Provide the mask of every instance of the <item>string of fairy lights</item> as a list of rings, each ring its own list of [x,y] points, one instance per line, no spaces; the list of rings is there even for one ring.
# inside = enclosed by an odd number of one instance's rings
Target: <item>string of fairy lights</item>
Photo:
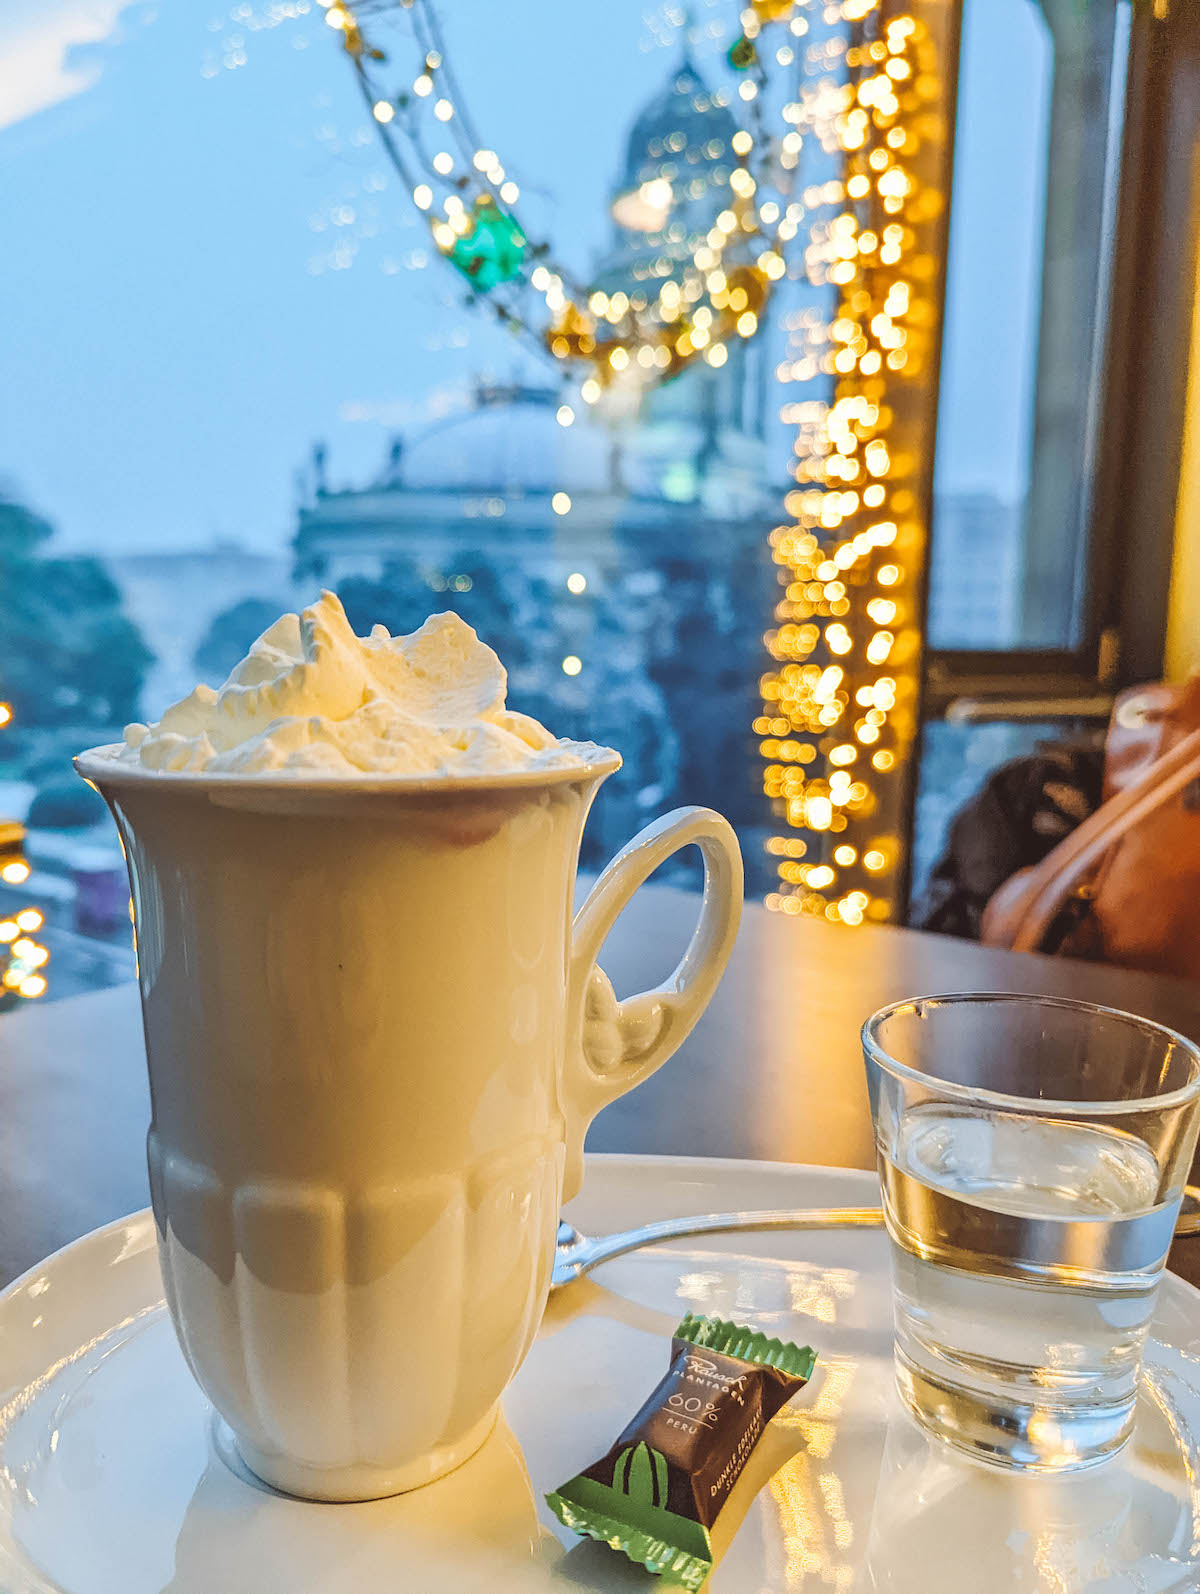
[[[655,279],[629,293],[589,290],[519,218],[520,189],[497,153],[481,141],[454,72],[431,0],[323,0],[326,22],[338,32],[391,163],[428,223],[432,242],[503,325],[571,368],[584,367],[579,397],[592,404],[611,383],[624,376],[644,386],[668,380],[697,360],[719,368],[728,358],[729,344],[755,336],[773,287],[787,273],[783,250],[799,228],[800,209],[772,197],[797,161],[798,137],[769,137],[762,93],[768,75],[759,36],[776,26],[793,40],[809,28],[790,0],[752,0],[728,59],[737,75],[741,123],[729,147],[709,151],[707,179],[723,192],[710,227],[692,238],[674,215],[683,197],[669,174],[653,176],[618,198],[612,210],[619,223],[647,235],[660,250]],[[410,55],[401,88],[390,81],[399,69],[379,43],[372,24],[401,17],[408,24],[400,42]],[[775,46],[774,60],[794,61],[793,43]]]
[[[938,317],[938,241],[929,237],[944,213],[943,195],[917,177],[923,141],[945,139],[938,46],[923,21],[904,13],[884,19],[874,0],[854,0],[842,9],[860,23],[853,42],[844,44],[845,80],[826,106],[821,138],[840,152],[843,174],[831,185],[837,213],[812,230],[805,258],[810,280],[832,284],[838,294],[834,314],[798,317],[780,380],[805,382],[820,374],[834,381],[832,401],[786,404],[782,414],[796,425],[797,486],[785,501],[791,520],[772,534],[774,554],[788,581],[767,643],[776,665],[762,681],[763,713],[755,723],[766,763],[765,790],[782,807],[791,833],[771,840],[781,882],[767,906],[856,924],[893,915],[901,855],[902,786],[915,732],[920,659],[919,586],[927,532],[917,476],[924,452],[914,436],[901,448],[894,435],[915,390],[927,392]]]
[[[947,141],[942,44],[923,17],[924,0],[750,0],[726,59],[736,78],[737,131],[692,180],[714,188],[712,225],[696,233],[678,223],[682,181],[670,162],[613,203],[614,218],[660,251],[650,279],[630,292],[604,292],[580,282],[517,216],[521,190],[498,154],[480,138],[452,67],[431,0],[323,0],[326,22],[338,32],[389,157],[427,223],[434,245],[502,324],[557,362],[585,404],[595,404],[613,383],[647,386],[670,379],[695,362],[723,365],[731,342],[760,336],[772,294],[785,279],[805,285],[814,301],[784,317],[789,346],[776,374],[786,390],[780,416],[794,434],[793,487],[770,539],[783,590],[765,645],[772,663],[761,678],[762,712],[753,722],[764,764],[764,788],[784,828],[766,842],[780,877],[767,907],[855,924],[895,915],[903,873],[902,825],[915,725],[921,649],[919,613],[928,512],[920,476],[931,435],[930,379],[939,323],[945,203],[929,152]],[[402,68],[377,43],[375,23],[403,16],[410,61]]]
[[[26,904],[10,914],[0,915],[0,1007],[42,996],[48,987],[45,969],[50,954],[47,948],[35,939],[36,934],[44,925],[44,914],[37,907]],[[30,878],[30,867],[21,851],[24,829],[19,823],[0,824],[0,882],[9,887],[20,887]],[[0,703],[0,729],[11,723],[12,713],[8,704]]]

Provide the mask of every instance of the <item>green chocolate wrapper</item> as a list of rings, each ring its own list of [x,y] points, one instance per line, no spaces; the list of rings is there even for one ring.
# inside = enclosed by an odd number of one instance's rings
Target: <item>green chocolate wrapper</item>
[[[668,1373],[605,1457],[545,1497],[558,1518],[576,1533],[605,1542],[656,1574],[670,1574],[673,1582],[690,1591],[698,1590],[713,1567],[711,1528],[770,1419],[810,1378],[817,1353],[730,1322],[687,1314],[674,1334]]]

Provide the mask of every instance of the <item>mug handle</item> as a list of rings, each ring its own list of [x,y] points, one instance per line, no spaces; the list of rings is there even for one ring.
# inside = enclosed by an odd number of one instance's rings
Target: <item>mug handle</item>
[[[591,1122],[600,1109],[644,1080],[673,1054],[699,1019],[722,976],[737,933],[744,891],[743,863],[736,835],[724,817],[705,807],[684,807],[660,817],[635,836],[605,868],[575,917],[569,974],[568,1035],[577,1035],[565,1078],[566,1152],[563,1200],[576,1195],[582,1180],[584,1139]],[[699,918],[687,948],[672,975],[659,987],[618,1002],[609,979],[596,961],[603,942],[637,889],[671,854],[692,843],[700,848],[704,866],[704,886]]]

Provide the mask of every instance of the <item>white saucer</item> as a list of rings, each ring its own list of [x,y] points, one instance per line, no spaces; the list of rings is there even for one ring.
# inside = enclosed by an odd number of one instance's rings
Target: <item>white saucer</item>
[[[311,1505],[274,1494],[221,1459],[224,1443],[180,1356],[163,1302],[151,1218],[145,1212],[88,1236],[29,1273],[0,1298],[0,1591],[4,1594],[499,1594],[666,1589],[601,1544],[577,1543],[546,1509],[541,1496],[603,1453],[665,1369],[670,1331],[686,1309],[733,1317],[819,1348],[814,1381],[772,1427],[719,1522],[711,1594],[886,1590],[930,1594],[1176,1594],[1200,1588],[1200,1314],[1196,1292],[1174,1277],[1164,1284],[1134,1442],[1110,1464],[1070,1480],[1013,1479],[959,1460],[922,1436],[900,1411],[892,1389],[886,1240],[876,1231],[729,1236],[622,1257],[553,1299],[539,1340],[504,1401],[505,1420],[477,1456],[448,1478],[405,1497],[360,1505]],[[877,1187],[869,1174],[701,1159],[596,1156],[569,1217],[583,1232],[598,1233],[661,1217],[717,1210],[871,1202]],[[396,1377],[404,1377],[404,1346],[396,1345]]]

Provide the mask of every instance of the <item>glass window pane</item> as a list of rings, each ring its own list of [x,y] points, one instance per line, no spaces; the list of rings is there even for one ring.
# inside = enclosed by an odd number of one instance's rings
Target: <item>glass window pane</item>
[[[933,648],[959,649],[1072,647],[1080,641],[1086,585],[1088,487],[1107,270],[1112,240],[1112,192],[1119,133],[1128,8],[1121,0],[1076,7],[1033,0],[967,0],[964,11],[945,329],[942,361],[928,632]]]
[[[625,757],[590,820],[585,865],[599,866],[645,821],[683,801],[713,804],[739,827],[753,892],[778,878],[763,843],[773,827],[762,785],[760,678],[780,587],[768,536],[779,521],[797,427],[780,422],[782,320],[789,283],[754,312],[740,278],[727,284],[742,330],[638,403],[590,406],[564,384],[537,327],[518,337],[438,254],[412,191],[390,164],[346,56],[314,0],[230,7],[102,5],[22,15],[17,59],[38,69],[0,113],[0,153],[10,214],[20,216],[25,245],[0,259],[0,295],[21,310],[7,325],[0,556],[6,599],[0,689],[14,716],[0,736],[0,815],[29,821],[30,880],[0,883],[0,917],[35,899],[48,916],[53,996],[128,973],[129,928],[121,860],[109,820],[69,768],[69,755],[163,709],[200,679],[217,684],[272,618],[335,584],[355,625],[411,630],[432,610],[455,608],[495,646],[511,671],[510,702],[560,733],[613,743]],[[641,0],[613,0],[603,18],[532,0],[515,10],[475,1],[441,8],[467,109],[507,164],[533,244],[547,239],[589,291],[613,301],[679,282],[731,203],[735,136],[754,121],[728,53],[740,31],[736,7],[645,15]],[[414,23],[402,6],[362,6],[364,25],[393,27],[386,66],[399,92]],[[772,52],[771,118],[798,96],[811,40]],[[777,222],[791,197],[793,158],[757,200]],[[660,223],[631,202],[656,181],[670,185],[670,215]],[[747,268],[763,246],[748,235],[729,244],[725,265]],[[429,158],[463,160],[451,125]],[[846,30],[815,22],[820,40]]]

